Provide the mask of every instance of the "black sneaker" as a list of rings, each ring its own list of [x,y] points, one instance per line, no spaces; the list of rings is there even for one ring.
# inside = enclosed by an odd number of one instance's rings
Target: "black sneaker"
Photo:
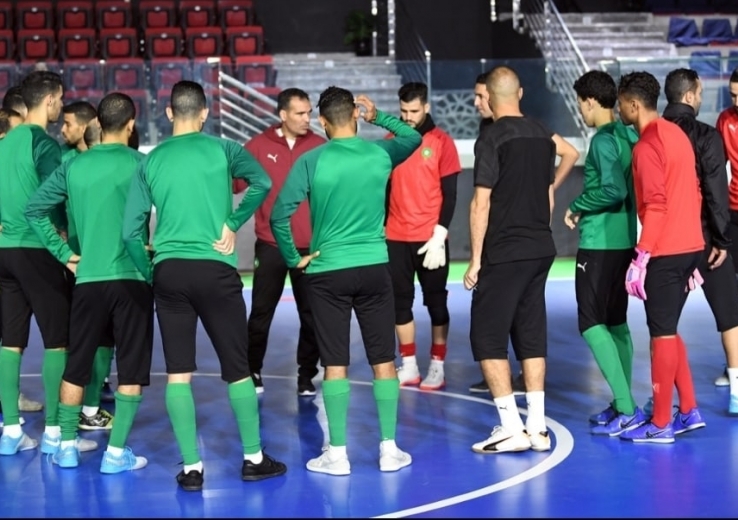
[[[181,489],[185,491],[201,491],[203,487],[204,476],[202,471],[192,470],[185,474],[183,469],[176,477],[177,482]]]
[[[80,411],[79,418],[78,428],[86,431],[111,430],[112,428],[114,418],[107,410],[100,408],[94,416],[89,417]]]
[[[480,381],[480,382],[470,385],[469,390],[469,392],[474,393],[489,393],[490,391],[488,386],[485,380]]]
[[[298,377],[297,391],[298,395],[303,396],[313,396],[317,394],[316,389],[311,379],[304,377]]]
[[[264,393],[264,388],[262,380],[260,373],[254,373],[251,375],[255,388],[257,394],[261,394]]]
[[[259,464],[255,464],[245,459],[242,466],[242,480],[247,481],[257,481],[286,474],[287,468],[285,464],[274,459],[263,452],[263,461]]]

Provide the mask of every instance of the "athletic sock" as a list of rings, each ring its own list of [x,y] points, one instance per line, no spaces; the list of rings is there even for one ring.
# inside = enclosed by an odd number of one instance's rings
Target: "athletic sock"
[[[3,417],[6,434],[8,426],[17,425],[20,427],[20,419],[18,402],[20,391],[19,387],[20,381],[21,360],[22,358],[21,354],[7,348],[0,348],[0,400],[3,404]]]
[[[126,442],[132,428],[135,417],[142,399],[142,395],[126,395],[119,392],[115,392],[115,419],[113,422],[108,445],[108,448],[112,447],[121,449],[125,448]]]
[[[393,378],[391,379],[374,379],[373,384],[373,392],[376,403],[380,428],[381,440],[394,440],[396,436],[398,406],[400,391],[399,378]]]
[[[67,353],[66,349],[45,349],[42,368],[42,377],[44,386],[45,396],[46,426],[59,426],[59,418],[60,388],[67,359]]]
[[[611,333],[605,325],[596,325],[584,331],[582,336],[590,348],[603,376],[607,382],[613,394],[613,406],[620,414],[633,415],[636,405],[623,369],[622,362],[616,343]]]
[[[413,342],[406,344],[400,344],[399,349],[401,357],[404,358],[412,356],[414,358],[416,354],[416,344]]]
[[[652,421],[658,428],[663,428],[668,425],[672,418],[671,410],[673,399],[673,391],[679,359],[679,347],[677,337],[660,338],[652,338],[652,352],[651,373],[654,405]]]
[[[525,426],[526,429],[529,434],[533,434],[547,431],[545,420],[545,392],[543,391],[526,392],[526,399],[528,410],[528,414]]]
[[[624,375],[629,389],[632,388],[633,345],[630,331],[627,322],[619,325],[608,327],[617,349]]]
[[[82,406],[80,405],[67,405],[60,402],[58,415],[61,437],[61,441],[74,441],[76,440],[79,421],[79,416]]]
[[[521,433],[525,428],[520,415],[514,395],[510,393],[510,395],[493,399],[498,411],[502,427],[510,433],[513,434]]]
[[[191,466],[201,461],[197,444],[197,434],[195,405],[191,385],[187,383],[168,383],[166,387],[165,396],[166,407],[185,466]]]
[[[677,334],[678,352],[679,357],[675,379],[676,387],[679,399],[679,406],[680,412],[684,414],[688,413],[693,409],[697,407],[695,392],[686,346],[680,335]]]
[[[99,407],[103,383],[109,372],[113,353],[113,349],[108,347],[98,347],[95,354],[90,380],[88,385],[85,387],[83,404],[87,409],[88,413],[91,409]],[[97,410],[91,414],[85,413],[89,416],[97,412]]]
[[[447,353],[447,344],[432,344],[431,349],[431,360],[437,360],[444,361]]]
[[[228,389],[229,400],[237,422],[242,443],[243,453],[246,455],[252,456],[260,454],[262,448],[260,434],[260,420],[258,406],[258,399],[252,378],[249,378],[243,381],[229,384]]]
[[[350,392],[350,385],[348,379],[338,379],[324,380],[322,386],[323,396],[329,431],[329,441],[330,445],[335,447],[346,446],[347,417],[349,404]]]

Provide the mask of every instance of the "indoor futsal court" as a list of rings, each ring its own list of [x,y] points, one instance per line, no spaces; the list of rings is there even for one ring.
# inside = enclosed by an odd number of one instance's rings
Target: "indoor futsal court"
[[[128,444],[150,462],[145,469],[117,475],[101,475],[99,469],[107,432],[81,432],[81,436],[99,441],[99,450],[82,454],[79,469],[62,470],[36,449],[0,459],[0,517],[239,517],[243,518],[436,517],[735,517],[738,501],[735,484],[738,478],[738,419],[727,416],[729,389],[712,384],[724,367],[724,356],[715,324],[700,289],[690,295],[679,326],[688,348],[699,405],[708,427],[678,436],[674,445],[636,445],[612,438],[589,435],[588,416],[606,407],[611,396],[590,352],[577,330],[572,260],[557,260],[547,286],[549,354],[546,394],[547,424],[553,440],[552,451],[481,455],[471,452],[471,445],[487,437],[499,418],[489,395],[468,393],[468,386],[480,380],[480,370],[472,359],[468,340],[470,296],[461,283],[465,265],[452,265],[449,292],[451,319],[445,391],[430,393],[408,388],[401,391],[397,443],[414,457],[412,465],[392,474],[378,471],[379,430],[368,368],[357,323],[352,328],[351,404],[348,421],[348,451],[353,474],[341,477],[307,472],[306,461],[320,454],[326,429],[318,376],[316,397],[297,397],[295,351],[298,328],[297,314],[288,288],[276,313],[263,373],[265,392],[260,398],[262,439],[266,452],[289,466],[285,476],[252,483],[240,481],[242,457],[236,424],[227,399],[226,385],[220,380],[215,355],[202,329],[199,338],[199,372],[193,380],[205,483],[202,493],[181,492],[174,479],[181,468],[177,447],[164,405],[164,365],[157,331],[151,388],[146,389]],[[649,398],[650,376],[647,332],[642,302],[630,298],[629,321],[635,346],[634,393],[640,406]],[[42,401],[40,341],[35,326],[22,368],[21,390],[31,398]],[[430,326],[418,297],[415,305],[419,367],[424,374],[428,364]],[[23,413],[26,433],[39,440],[43,429],[43,413]],[[250,309],[250,279],[245,277],[244,297]]]

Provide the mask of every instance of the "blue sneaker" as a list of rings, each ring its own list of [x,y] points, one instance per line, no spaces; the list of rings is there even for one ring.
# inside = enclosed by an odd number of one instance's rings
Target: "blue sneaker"
[[[79,452],[75,446],[71,446],[56,451],[52,456],[52,462],[63,468],[76,468],[79,464]]]
[[[147,459],[139,456],[135,456],[130,448],[126,447],[123,453],[120,457],[116,457],[106,450],[102,459],[100,470],[101,473],[108,474],[113,474],[140,469],[144,468],[147,464]]]
[[[35,449],[38,445],[37,441],[29,437],[24,433],[19,437],[14,437],[4,434],[0,438],[0,455],[14,455],[20,451]]]
[[[623,433],[634,429],[640,426],[646,422],[649,418],[637,407],[632,415],[620,414],[618,415],[605,425],[596,425],[592,427],[591,432],[594,435],[607,435],[612,437],[619,436]]]
[[[659,428],[651,422],[647,422],[642,425],[632,430],[624,432],[620,435],[620,440],[631,441],[637,443],[658,443],[663,444],[672,443],[675,441],[673,428],[671,422],[665,428]]]
[[[599,413],[591,415],[589,418],[589,422],[596,425],[606,425],[615,418],[618,414],[611,404],[606,409]]]
[[[731,415],[738,415],[738,396],[734,395],[730,395],[729,407],[728,412]]]
[[[653,416],[653,405],[654,407],[653,399],[654,398],[650,397],[647,402],[644,406],[643,408],[643,412],[648,416]]]
[[[690,431],[701,428],[706,426],[706,424],[697,408],[695,407],[686,414],[682,414],[678,409],[674,415],[672,426],[675,435],[681,434]]]

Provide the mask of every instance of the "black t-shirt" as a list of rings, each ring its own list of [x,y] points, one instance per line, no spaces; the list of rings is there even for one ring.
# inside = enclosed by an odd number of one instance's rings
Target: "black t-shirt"
[[[554,182],[556,147],[552,139],[553,133],[537,121],[526,117],[502,117],[483,130],[475,144],[474,186],[492,189],[489,219],[483,249],[483,263],[494,264],[520,260],[531,260],[556,255],[556,250],[551,233],[550,218],[549,187]]]

